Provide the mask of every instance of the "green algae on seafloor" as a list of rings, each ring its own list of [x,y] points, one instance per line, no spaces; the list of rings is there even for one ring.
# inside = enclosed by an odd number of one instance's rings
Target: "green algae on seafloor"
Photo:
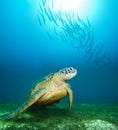
[[[44,109],[35,109],[35,108],[27,110],[20,115],[12,119],[7,121],[3,120],[0,121],[0,130],[23,130],[21,129],[30,130],[28,129],[37,130],[46,130],[44,129],[51,130],[70,130],[68,129],[77,130],[117,130],[118,128],[118,105],[100,104],[73,104],[73,107],[71,111],[69,113],[67,110],[67,104],[58,104],[58,106],[54,106]],[[13,107],[15,110],[15,104],[0,104],[0,115],[2,115],[8,112],[13,110]],[[16,107],[18,106],[17,104]]]

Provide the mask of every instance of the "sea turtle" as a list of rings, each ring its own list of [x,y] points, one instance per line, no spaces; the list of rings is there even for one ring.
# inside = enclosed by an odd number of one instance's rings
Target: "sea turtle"
[[[67,95],[69,96],[69,109],[71,109],[73,97],[72,91],[69,84],[65,81],[68,80],[72,78],[77,74],[77,70],[72,67],[69,67],[64,69],[58,71],[58,72],[51,74],[48,76],[47,76],[33,88],[25,102],[13,112],[4,117],[4,119],[10,119],[16,116],[21,113],[28,108],[33,105],[45,106],[53,104],[59,101]]]

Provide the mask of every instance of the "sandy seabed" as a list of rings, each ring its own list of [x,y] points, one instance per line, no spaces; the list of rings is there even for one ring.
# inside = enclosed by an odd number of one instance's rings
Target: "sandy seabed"
[[[16,117],[12,119],[8,120],[0,120],[0,130],[118,130],[118,104],[73,104],[72,110],[70,111],[67,110],[68,104],[58,103],[60,104],[56,105],[46,108],[31,108],[25,111]],[[0,103],[0,115],[1,117],[9,112],[11,112],[17,108],[18,106],[18,104],[10,103]]]

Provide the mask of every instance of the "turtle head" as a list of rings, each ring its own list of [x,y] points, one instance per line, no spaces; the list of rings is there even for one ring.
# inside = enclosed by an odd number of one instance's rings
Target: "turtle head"
[[[77,70],[72,67],[68,67],[68,68],[63,69],[59,71],[59,73],[62,79],[64,80],[68,80],[72,78],[77,74]]]

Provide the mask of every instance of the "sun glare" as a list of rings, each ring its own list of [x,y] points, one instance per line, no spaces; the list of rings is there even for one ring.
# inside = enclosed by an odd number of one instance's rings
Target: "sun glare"
[[[70,12],[74,11],[74,13],[79,15],[79,17],[83,19],[83,20],[87,18],[96,18],[94,19],[98,18],[97,19],[101,17],[101,15],[103,12],[103,7],[104,9],[103,5],[104,7],[102,0],[99,1],[99,0],[40,0],[44,2],[45,1],[45,5],[44,5],[45,7],[43,8],[50,8],[52,12],[60,12],[60,11],[68,13],[67,12],[71,13]],[[39,0],[36,0],[35,2],[32,0],[27,0],[33,3],[31,4],[35,4],[34,5],[33,11],[34,10],[36,9],[36,11],[39,7]]]
[[[88,17],[92,15],[92,17],[95,13],[96,12],[98,11],[98,7],[99,5],[97,1],[93,0],[47,0],[48,3],[46,4],[49,6],[53,5],[52,4],[54,5],[52,9],[54,12],[62,11],[65,12],[70,12],[74,11],[72,12],[79,14],[80,17],[84,18]]]

